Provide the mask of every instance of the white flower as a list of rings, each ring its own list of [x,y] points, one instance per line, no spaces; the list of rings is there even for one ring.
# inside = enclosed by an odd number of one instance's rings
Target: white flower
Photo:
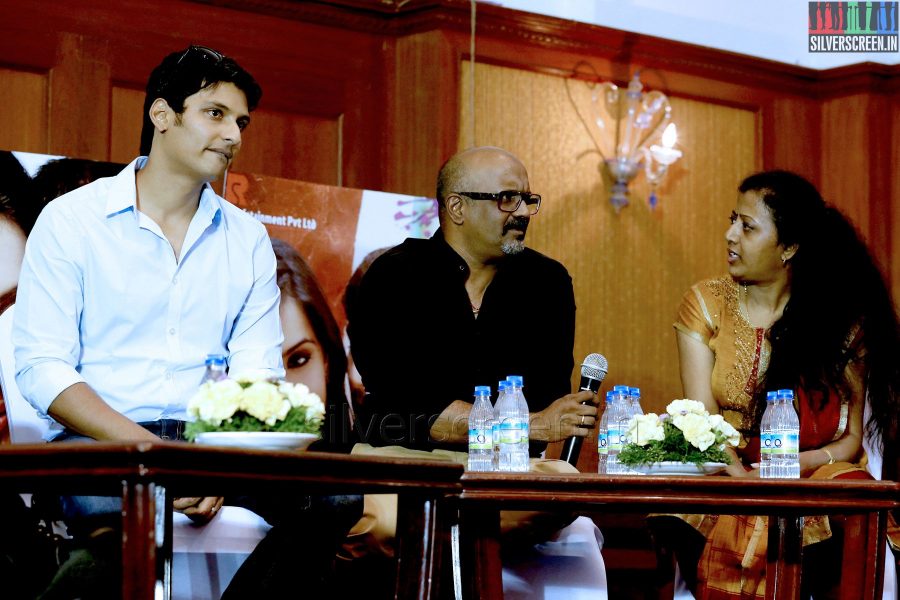
[[[239,401],[242,389],[238,383],[228,378],[217,382],[208,382],[202,385],[188,403],[187,410],[190,415],[212,424],[218,427],[224,421],[232,417],[239,407]]]
[[[312,393],[306,385],[301,383],[292,383],[284,381],[279,384],[278,390],[289,402],[292,408],[304,409],[307,420],[321,419],[324,415],[325,411],[325,406],[318,394]]]
[[[686,440],[692,445],[703,451],[705,450],[715,442],[715,435],[711,429],[708,416],[691,413],[673,416],[672,421],[675,426],[681,430]]]
[[[655,440],[660,441],[664,439],[664,429],[657,415],[652,413],[641,415],[635,415],[630,419],[628,429],[628,436],[631,442],[640,446],[645,446]]]
[[[681,399],[677,400],[673,400],[667,407],[667,413],[673,416],[680,415],[692,414],[704,416],[708,416],[709,414],[702,402],[688,399]]]
[[[266,381],[258,381],[244,389],[241,395],[240,409],[271,426],[285,418],[291,408],[291,404],[279,391],[278,387]]]
[[[740,433],[732,426],[720,415],[710,415],[710,425],[712,430],[716,436],[717,441],[726,443],[732,446],[737,446],[740,441]]]

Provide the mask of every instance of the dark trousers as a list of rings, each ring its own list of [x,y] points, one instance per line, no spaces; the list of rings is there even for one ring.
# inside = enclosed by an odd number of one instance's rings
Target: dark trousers
[[[247,508],[265,519],[272,527],[241,567],[224,593],[222,598],[230,600],[242,598],[312,598],[325,597],[333,568],[333,559],[343,539],[361,516],[363,503],[361,495],[312,496],[266,494],[225,497],[225,504]],[[119,531],[121,527],[121,499],[117,497],[79,496],[64,496],[59,499],[63,519],[76,542],[87,539],[101,527]],[[162,439],[184,440],[184,421],[161,420],[139,424]],[[52,442],[83,441],[90,439],[66,430]]]

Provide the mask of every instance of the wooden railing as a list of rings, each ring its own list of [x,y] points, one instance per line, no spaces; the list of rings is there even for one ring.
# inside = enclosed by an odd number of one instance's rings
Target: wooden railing
[[[860,515],[865,524],[852,541],[860,550],[853,565],[863,573],[853,578],[855,589],[841,588],[842,600],[881,598],[884,560],[887,511],[898,506],[900,485],[894,482],[798,480],[755,480],[712,477],[611,476],[591,474],[570,475],[467,473],[462,476],[461,517],[462,561],[469,571],[467,596],[474,598],[502,598],[499,555],[499,510],[600,510],[615,513],[637,513],[666,512],[769,515],[766,599],[786,600],[800,598],[802,516],[835,514]]]
[[[170,515],[172,497],[274,491],[312,494],[399,493],[397,598],[436,598],[446,535],[445,507],[459,507],[462,546],[464,598],[500,598],[499,510],[586,510],[619,513],[667,512],[769,515],[770,519],[767,598],[790,599],[799,598],[802,521],[804,515],[841,514],[858,515],[864,525],[853,538],[860,556],[857,588],[843,591],[843,598],[881,598],[887,511],[899,506],[900,484],[894,482],[795,480],[738,480],[725,477],[688,477],[464,473],[460,464],[340,455],[217,448],[175,442],[14,445],[0,448],[0,491],[47,492],[123,496],[123,598],[151,600],[159,586],[165,587],[171,556],[171,535],[156,529],[157,512]]]
[[[441,548],[438,503],[445,497],[459,495],[462,465],[305,452],[279,452],[208,447],[177,442],[131,443],[77,443],[4,446],[0,451],[0,486],[2,490],[24,492],[47,491],[71,494],[121,495],[123,499],[123,598],[153,600],[156,588],[165,589],[171,557],[171,521],[161,540],[155,525],[158,511],[171,516],[171,499],[178,496],[219,495],[294,491],[306,494],[379,493],[399,493],[398,530],[406,532],[398,540],[398,570],[396,594],[398,598],[431,598],[439,582]]]

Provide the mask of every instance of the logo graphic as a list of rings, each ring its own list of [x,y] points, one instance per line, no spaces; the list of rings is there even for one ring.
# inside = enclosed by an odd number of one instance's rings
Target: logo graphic
[[[808,2],[809,10],[808,26],[809,40],[809,52],[870,52],[875,53],[898,52],[898,2],[861,2]]]

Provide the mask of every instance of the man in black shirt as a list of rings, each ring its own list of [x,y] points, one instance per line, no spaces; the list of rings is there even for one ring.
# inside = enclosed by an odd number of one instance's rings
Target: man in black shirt
[[[437,195],[441,229],[429,240],[410,239],[376,259],[362,279],[354,312],[348,315],[351,350],[367,392],[358,429],[363,442],[375,446],[396,445],[418,450],[449,449],[466,451],[468,417],[474,385],[489,385],[496,391],[497,382],[511,374],[522,375],[531,417],[531,456],[538,455],[548,442],[588,434],[597,416],[596,397],[589,392],[569,393],[573,358],[575,304],[571,279],[563,265],[524,246],[527,227],[540,205],[540,197],[530,193],[527,172],[519,159],[499,148],[485,147],[468,150],[449,159],[438,175]]]

